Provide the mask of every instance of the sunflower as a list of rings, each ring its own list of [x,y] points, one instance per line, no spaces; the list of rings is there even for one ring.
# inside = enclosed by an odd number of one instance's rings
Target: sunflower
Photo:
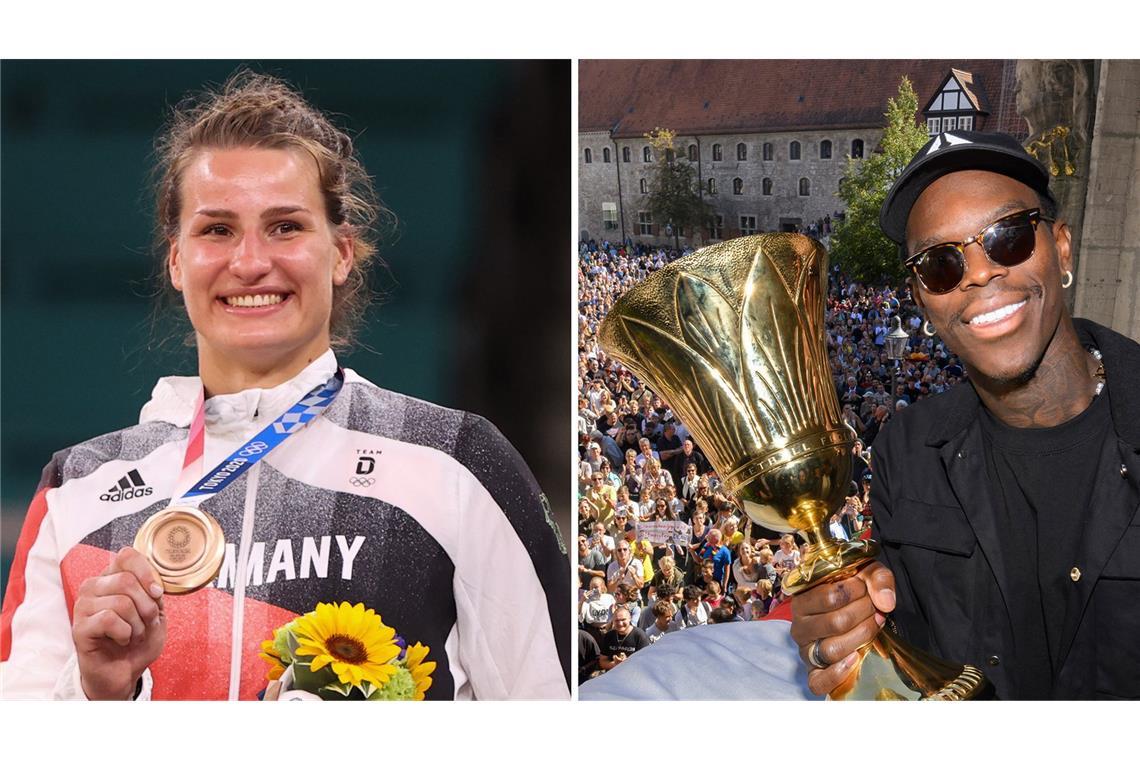
[[[432,684],[431,673],[436,669],[436,662],[424,662],[424,659],[429,652],[429,648],[418,642],[407,649],[405,664],[410,672],[415,683],[415,691],[414,700],[423,700],[426,692]]]
[[[395,630],[383,624],[380,616],[360,603],[353,606],[344,601],[340,605],[319,603],[314,611],[298,619],[293,631],[300,645],[296,650],[296,655],[314,657],[309,665],[312,673],[329,664],[341,683],[360,686],[362,679],[378,686],[384,684],[397,668],[391,661],[401,653],[395,641]]]
[[[285,667],[279,655],[275,645],[274,640],[267,640],[262,642],[259,656],[271,665],[271,669],[267,675],[267,680],[275,680],[280,678],[284,673]]]

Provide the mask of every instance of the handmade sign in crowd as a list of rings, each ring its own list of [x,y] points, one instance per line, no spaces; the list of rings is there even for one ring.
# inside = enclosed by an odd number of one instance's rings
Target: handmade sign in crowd
[[[637,539],[647,539],[654,544],[671,544],[681,546],[689,544],[691,533],[691,526],[687,523],[680,521],[661,521],[657,522],[638,522],[637,527]]]

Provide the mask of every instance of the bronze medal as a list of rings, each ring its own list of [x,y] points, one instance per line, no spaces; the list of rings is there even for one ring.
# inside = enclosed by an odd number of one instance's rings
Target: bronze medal
[[[134,548],[149,559],[159,573],[166,593],[183,594],[195,591],[209,583],[218,575],[224,558],[225,544],[223,531],[216,519],[202,510],[187,506],[173,506],[162,510],[149,518],[140,529],[134,542]]]

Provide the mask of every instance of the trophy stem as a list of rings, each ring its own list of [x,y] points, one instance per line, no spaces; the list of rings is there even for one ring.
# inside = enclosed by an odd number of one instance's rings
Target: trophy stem
[[[855,574],[861,566],[878,555],[878,547],[875,542],[862,540],[838,541],[829,537],[820,538],[817,532],[817,542],[808,544],[804,549],[800,566],[792,570],[785,576],[782,586],[785,592],[792,596],[824,582],[837,581]]]

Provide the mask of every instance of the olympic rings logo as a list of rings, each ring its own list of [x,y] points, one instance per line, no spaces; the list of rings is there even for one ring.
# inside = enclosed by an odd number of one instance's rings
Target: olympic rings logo
[[[247,457],[254,456],[263,452],[269,448],[268,444],[262,441],[252,441],[239,451],[239,455]]]
[[[376,482],[376,478],[362,477],[353,476],[355,477],[350,478],[350,484],[354,486],[363,488],[372,486]]]

